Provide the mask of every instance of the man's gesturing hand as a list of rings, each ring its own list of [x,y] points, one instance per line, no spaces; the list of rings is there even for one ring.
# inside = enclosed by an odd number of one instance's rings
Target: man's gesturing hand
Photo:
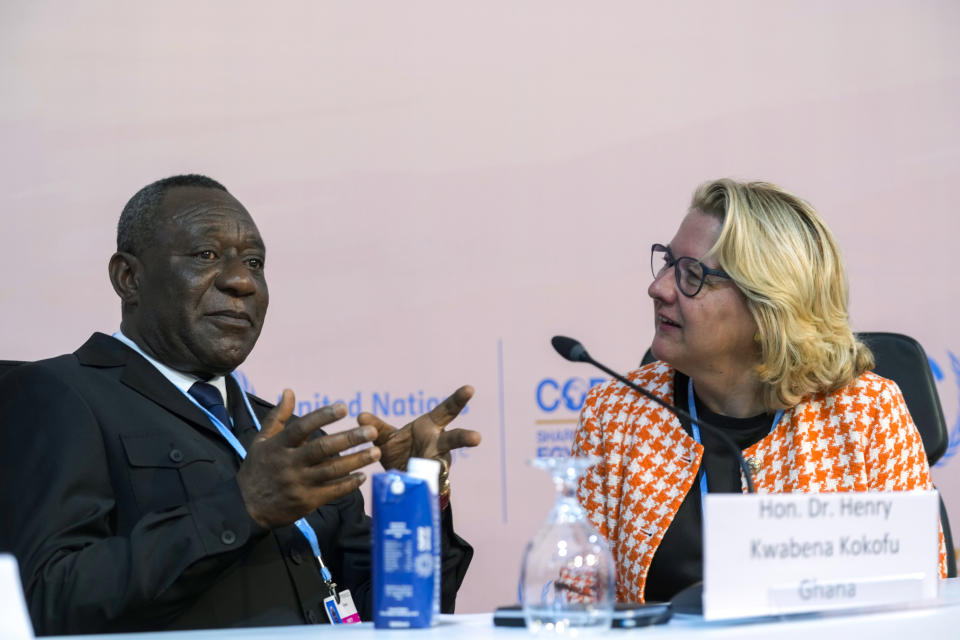
[[[481,440],[481,435],[476,431],[465,429],[444,430],[446,426],[460,413],[475,392],[471,386],[462,386],[431,411],[420,416],[400,429],[393,427],[374,415],[366,412],[360,414],[357,419],[358,424],[375,426],[378,433],[374,444],[382,450],[382,464],[385,469],[396,469],[405,470],[409,457],[434,458],[442,458],[449,463],[451,450],[463,447],[477,446]]]
[[[346,456],[336,456],[339,452],[375,439],[378,432],[371,426],[361,426],[338,434],[310,437],[320,428],[345,416],[346,408],[341,404],[326,406],[301,417],[292,417],[295,396],[291,390],[285,389],[280,402],[263,421],[263,428],[248,450],[246,458],[237,474],[237,481],[248,512],[261,526],[270,529],[289,524],[320,506],[337,499],[358,488],[365,479],[365,474],[355,471],[381,458],[378,447],[370,447]]]

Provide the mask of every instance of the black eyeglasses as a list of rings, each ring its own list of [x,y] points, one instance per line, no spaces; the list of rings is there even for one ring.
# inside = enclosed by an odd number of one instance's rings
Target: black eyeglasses
[[[698,260],[694,258],[686,256],[675,258],[668,247],[660,244],[653,244],[651,250],[651,268],[654,278],[658,277],[671,267],[675,267],[675,276],[678,289],[682,294],[688,297],[695,297],[702,288],[706,277],[710,275],[727,279],[732,278],[726,272],[708,267]]]

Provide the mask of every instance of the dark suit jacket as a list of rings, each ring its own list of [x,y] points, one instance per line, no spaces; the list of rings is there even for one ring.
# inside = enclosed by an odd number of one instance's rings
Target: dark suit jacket
[[[295,624],[324,621],[321,580],[307,542],[293,525],[266,532],[247,515],[235,478],[241,460],[204,415],[146,360],[109,335],[95,334],[73,354],[21,366],[0,379],[0,549],[10,549],[18,559],[33,622],[39,634]],[[340,588],[350,587],[363,619],[371,619],[370,527],[360,492],[354,492],[308,516],[318,536],[322,554]],[[443,610],[452,611],[456,594],[472,555],[472,548],[453,533],[450,509],[444,512]],[[228,402],[239,440],[248,445],[257,431],[243,408],[237,383],[228,378]],[[251,396],[253,409],[261,419],[272,406]]]

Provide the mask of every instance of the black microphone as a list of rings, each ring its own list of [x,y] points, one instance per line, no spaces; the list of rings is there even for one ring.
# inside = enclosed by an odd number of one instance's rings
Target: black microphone
[[[570,361],[590,363],[638,393],[679,416],[686,419],[717,436],[734,454],[745,477],[748,493],[755,493],[751,472],[739,448],[723,430],[708,423],[698,418],[694,418],[688,412],[665,401],[621,375],[593,359],[579,341],[565,336],[554,336],[551,340],[553,347],[561,356]]]

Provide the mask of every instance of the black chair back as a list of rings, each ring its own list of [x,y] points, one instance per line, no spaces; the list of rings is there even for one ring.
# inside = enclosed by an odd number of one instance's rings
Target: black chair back
[[[879,332],[865,332],[857,335],[872,350],[876,362],[874,372],[897,383],[902,392],[908,408],[921,436],[927,456],[931,466],[937,462],[947,449],[949,442],[949,434],[929,361],[921,345],[911,337],[902,334]]]

